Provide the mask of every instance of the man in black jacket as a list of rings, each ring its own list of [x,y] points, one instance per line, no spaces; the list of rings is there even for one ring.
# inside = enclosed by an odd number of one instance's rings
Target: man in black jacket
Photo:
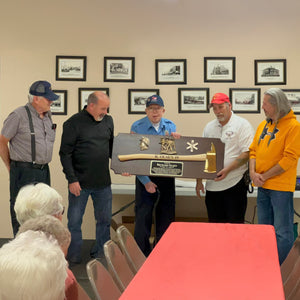
[[[93,199],[94,213],[96,221],[96,243],[90,253],[92,257],[103,257],[103,244],[110,239],[110,227],[112,204],[111,181],[109,170],[109,158],[111,158],[114,132],[113,118],[107,114],[110,103],[108,96],[101,92],[97,91],[89,95],[87,105],[82,111],[74,115],[64,123],[60,151],[60,157],[64,172],[68,181],[69,189],[68,226],[71,233],[71,243],[69,248],[67,257],[70,263],[81,263],[81,252],[82,238],[81,225],[89,195]]]

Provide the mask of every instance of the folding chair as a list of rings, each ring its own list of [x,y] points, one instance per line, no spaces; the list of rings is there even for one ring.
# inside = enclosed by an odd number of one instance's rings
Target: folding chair
[[[91,300],[87,293],[85,291],[79,283],[78,285],[78,300]]]
[[[290,292],[290,294],[286,296],[286,300],[299,300],[300,298],[300,277],[295,285],[294,289]]]
[[[145,255],[143,253],[137,244],[134,238],[127,228],[123,225],[122,225],[117,228],[116,234],[117,233],[119,244],[129,266],[133,272],[135,275],[141,266],[142,266],[146,259]]]
[[[293,269],[297,261],[300,256],[300,236],[298,236],[294,243],[294,244],[287,257],[281,265],[281,272],[283,284],[285,283]]]
[[[95,295],[97,300],[118,300],[121,295],[121,293],[110,274],[104,266],[98,261],[95,259],[88,262],[86,266],[88,277]]]
[[[294,292],[296,288],[299,283],[298,281],[300,277],[300,256],[298,256],[298,258],[294,265],[293,269],[292,270],[287,278],[284,283],[284,291],[286,299],[289,299],[290,297]]]
[[[121,291],[122,292],[123,292],[134,276],[134,274],[131,270],[126,260],[119,247],[114,241],[110,240],[104,244],[104,252],[108,265],[108,269],[112,276],[112,277],[117,285]]]

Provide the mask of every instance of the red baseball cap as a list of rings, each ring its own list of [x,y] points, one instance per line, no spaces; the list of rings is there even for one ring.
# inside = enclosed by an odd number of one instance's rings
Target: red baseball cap
[[[231,103],[228,96],[226,94],[222,93],[215,93],[213,97],[210,104],[210,107],[212,107],[212,104],[216,104]]]

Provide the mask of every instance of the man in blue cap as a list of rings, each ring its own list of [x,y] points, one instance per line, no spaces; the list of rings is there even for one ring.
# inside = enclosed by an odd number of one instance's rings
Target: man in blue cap
[[[21,187],[27,184],[35,182],[42,182],[50,185],[50,174],[48,164],[51,160],[52,156],[56,125],[52,123],[50,108],[51,103],[60,97],[52,91],[50,82],[44,81],[36,81],[31,85],[28,98],[29,103],[14,110],[6,119],[3,126],[0,137],[0,155],[10,174],[10,204],[11,220],[14,234],[15,236],[19,228],[14,209],[15,199]]]
[[[174,178],[166,177],[158,177],[136,176],[135,209],[135,225],[134,236],[137,243],[146,256],[150,255],[151,249],[149,239],[151,232],[153,210],[155,206],[154,205],[158,197],[158,190],[160,194],[159,201],[155,209],[156,223],[156,241],[158,241],[170,224],[175,218],[175,182]],[[171,121],[162,117],[165,111],[163,99],[158,95],[153,95],[146,100],[146,109],[145,109],[147,116],[133,123],[131,127],[131,133],[158,135],[170,135],[178,139],[180,136],[176,131],[176,125]]]

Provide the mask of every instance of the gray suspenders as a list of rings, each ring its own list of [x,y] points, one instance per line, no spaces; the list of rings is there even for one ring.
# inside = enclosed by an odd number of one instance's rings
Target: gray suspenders
[[[32,159],[32,163],[35,164],[36,155],[35,140],[35,134],[33,124],[32,117],[29,109],[28,106],[24,106],[26,110],[28,116],[29,122],[30,131],[31,135],[31,151]]]

